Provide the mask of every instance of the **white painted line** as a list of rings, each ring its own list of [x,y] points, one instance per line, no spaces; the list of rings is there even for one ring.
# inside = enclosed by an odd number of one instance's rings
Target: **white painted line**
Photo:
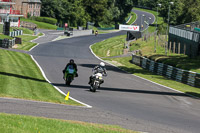
[[[37,62],[32,55],[30,55],[32,59],[36,64],[39,68],[42,74],[46,81],[52,85],[53,85],[54,88],[59,92],[65,96],[68,94],[66,94],[57,87],[55,86],[49,81],[44,72],[40,66]],[[93,107],[80,101],[75,99],[76,98],[72,98],[74,97],[69,96],[70,99],[79,103],[87,107],[87,108],[91,108]],[[31,49],[28,51],[30,51],[35,48],[35,47],[39,45],[39,43]],[[42,36],[46,36],[45,35],[43,32],[44,35]],[[41,35],[40,37],[42,37]]]
[[[40,66],[31,54],[31,57],[35,63],[36,63],[40,70],[42,74],[46,81],[52,85],[56,90],[65,96],[68,95],[66,94],[57,87],[55,86],[49,81],[44,72]],[[70,99],[75,101],[87,107],[87,108],[91,108],[93,107],[89,105],[75,99],[70,96],[69,97]]]
[[[110,65],[115,67],[127,73],[132,74],[132,75],[144,80],[148,81],[155,84],[166,88],[180,93],[184,94],[197,99],[200,99],[200,98],[196,97],[192,95],[188,94],[185,93],[174,89],[166,86],[164,85],[162,85],[158,83],[152,81],[138,76],[124,70],[119,68],[119,67],[115,65],[110,63],[110,62],[105,61],[100,58],[92,51],[91,46],[95,44],[97,43],[95,43],[91,45],[90,46],[89,48],[93,55],[100,60],[107,63],[107,64],[111,64]]]
[[[136,19],[135,20],[131,25],[135,23],[138,17],[138,16],[132,9],[132,13],[133,11],[136,15]]]
[[[33,40],[30,41],[33,42],[33,41],[45,36],[44,32],[43,35],[38,37],[39,38],[37,38]],[[37,45],[36,45],[29,50],[30,52],[32,50],[40,44],[38,42]]]

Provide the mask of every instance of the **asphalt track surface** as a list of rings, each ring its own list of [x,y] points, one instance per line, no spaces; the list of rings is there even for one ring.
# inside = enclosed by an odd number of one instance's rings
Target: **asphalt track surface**
[[[101,62],[90,51],[89,46],[95,43],[114,36],[125,34],[123,31],[114,33],[99,35],[97,37],[93,36],[87,36],[75,37],[53,42],[48,42],[48,36],[43,37],[43,42],[47,41],[47,43],[42,43],[36,47],[30,52],[44,71],[47,77],[53,84],[61,89],[65,93],[70,92],[70,96],[80,101],[92,106],[92,108],[80,107],[76,107],[64,105],[15,99],[0,98],[0,112],[15,114],[19,114],[53,118],[69,120],[76,120],[88,122],[119,125],[128,129],[153,133],[199,133],[200,129],[200,100],[175,91],[140,78],[122,71],[113,66],[106,64],[106,67],[108,71],[108,75],[105,79],[105,82],[97,92],[93,93],[89,91],[88,79],[92,72],[92,68]],[[64,85],[64,81],[62,78],[62,72],[67,62],[72,58],[74,59],[78,66],[79,77],[75,79],[70,87]]]
[[[137,16],[137,17],[136,21],[132,24],[140,26],[140,31],[143,31],[147,29],[148,28],[148,24],[146,23],[153,24],[155,20],[155,16],[153,14],[142,11],[136,10],[133,9],[132,12],[134,12]],[[143,25],[142,29],[141,26],[141,25]],[[143,22],[145,21],[148,23]]]

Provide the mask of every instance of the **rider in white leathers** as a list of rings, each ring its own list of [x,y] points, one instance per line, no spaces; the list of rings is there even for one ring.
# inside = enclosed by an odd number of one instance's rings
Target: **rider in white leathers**
[[[107,72],[105,67],[105,63],[103,62],[101,62],[100,65],[95,66],[92,71],[93,72],[93,76],[92,74],[89,79],[89,83],[87,84],[91,84],[93,77],[94,79],[95,74],[100,73],[104,76],[107,76]],[[104,80],[102,80],[100,84],[104,83]]]

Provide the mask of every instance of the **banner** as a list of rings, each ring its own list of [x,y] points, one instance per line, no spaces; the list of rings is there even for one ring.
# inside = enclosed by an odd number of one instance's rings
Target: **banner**
[[[133,31],[139,31],[139,26],[129,25],[119,25],[119,30]]]

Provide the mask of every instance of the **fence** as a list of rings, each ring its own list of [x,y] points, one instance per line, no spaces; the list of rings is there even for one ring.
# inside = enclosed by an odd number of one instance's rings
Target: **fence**
[[[144,68],[159,75],[165,76],[166,77],[177,81],[182,83],[187,84],[194,87],[200,88],[200,73],[198,73],[181,69],[168,65],[161,63],[156,62],[146,58],[139,56],[133,54],[132,57],[132,63],[142,67],[143,68]]]
[[[23,35],[23,30],[16,30],[11,32],[10,32],[9,36],[13,37],[21,35]]]

